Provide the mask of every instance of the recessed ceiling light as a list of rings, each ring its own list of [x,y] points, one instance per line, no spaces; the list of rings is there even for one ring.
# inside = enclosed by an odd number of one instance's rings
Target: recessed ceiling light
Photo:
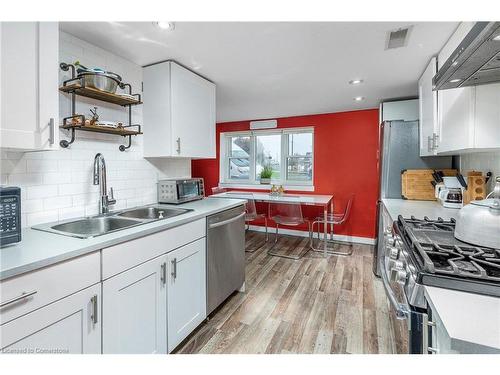
[[[363,83],[363,79],[352,79],[354,80],[350,80],[349,83],[349,84],[353,85],[357,85]]]
[[[497,35],[492,38],[494,41],[500,41],[500,34]]]
[[[362,96],[357,96],[359,97],[354,97],[353,100],[356,101],[362,101],[366,98]]]
[[[453,79],[448,82],[452,83],[456,83],[461,81],[461,79]]]
[[[171,31],[175,29],[175,25],[173,22],[163,21],[159,21],[157,22],[153,22],[153,25],[163,30],[166,30]]]

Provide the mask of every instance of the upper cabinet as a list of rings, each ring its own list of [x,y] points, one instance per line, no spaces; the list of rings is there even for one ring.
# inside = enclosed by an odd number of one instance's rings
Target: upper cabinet
[[[216,119],[215,106],[215,85],[211,82],[181,66],[173,62],[169,61],[145,67],[143,74],[143,87],[144,151],[144,157],[175,157],[198,158],[216,158],[215,123]]]
[[[436,72],[436,59],[433,58],[424,72],[419,81],[420,139],[420,156],[458,154],[473,151],[483,151],[500,148],[500,84],[482,85],[452,89],[432,91],[432,79]],[[474,22],[463,22],[438,54],[437,69],[447,60],[473,26]]]
[[[475,91],[476,87],[466,87],[461,88],[438,91],[438,104],[439,130],[440,134],[439,145],[437,149],[438,154],[446,153],[447,154],[457,153],[463,150],[474,148],[474,131],[475,123],[474,119]]]
[[[58,118],[59,108],[58,87],[59,31],[57,22],[1,22],[0,27],[0,95],[1,101],[0,116],[0,147],[5,148],[26,151],[59,149],[58,135]]]
[[[436,154],[437,147],[437,143],[439,136],[439,128],[437,118],[437,92],[432,90],[432,80],[437,71],[437,59],[433,57],[418,82],[419,99],[420,137],[420,156],[431,156]]]

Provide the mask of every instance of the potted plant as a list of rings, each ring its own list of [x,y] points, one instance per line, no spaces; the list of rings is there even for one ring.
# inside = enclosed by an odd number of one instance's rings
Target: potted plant
[[[270,167],[269,165],[264,167],[260,174],[260,183],[263,184],[270,184],[273,171],[271,165]]]

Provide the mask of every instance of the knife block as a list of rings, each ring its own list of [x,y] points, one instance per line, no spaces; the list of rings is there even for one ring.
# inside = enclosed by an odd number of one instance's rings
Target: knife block
[[[482,172],[473,171],[469,171],[467,174],[467,185],[468,189],[464,191],[463,201],[464,205],[468,204],[474,200],[481,200],[485,199],[486,195],[485,177],[482,174]]]

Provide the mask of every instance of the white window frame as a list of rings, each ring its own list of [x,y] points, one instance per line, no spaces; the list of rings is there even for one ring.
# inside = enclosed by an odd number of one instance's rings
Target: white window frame
[[[228,132],[220,133],[220,161],[219,186],[224,187],[230,187],[260,189],[269,189],[271,185],[284,185],[284,189],[293,189],[309,191],[314,191],[314,127],[302,127],[300,128],[292,128],[263,130]],[[281,140],[280,175],[282,179],[276,180],[271,180],[271,184],[262,184],[256,177],[256,166],[255,162],[256,144],[255,140],[257,135],[265,135],[267,134],[281,134]],[[313,173],[310,181],[291,180],[287,180],[287,160],[289,156],[289,139],[288,134],[312,133],[312,157]],[[249,180],[237,179],[229,179],[229,152],[231,145],[231,137],[246,136],[251,137],[251,152],[249,156]]]

